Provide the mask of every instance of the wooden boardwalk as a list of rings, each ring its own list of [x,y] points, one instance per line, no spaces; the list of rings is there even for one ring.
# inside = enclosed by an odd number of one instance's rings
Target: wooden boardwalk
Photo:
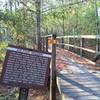
[[[78,63],[74,60],[73,60],[66,56],[62,57],[62,59],[68,64],[67,67],[68,68],[65,68],[57,72],[57,83],[62,99],[63,100],[100,100],[100,71],[95,70],[86,68],[88,67],[87,65]]]

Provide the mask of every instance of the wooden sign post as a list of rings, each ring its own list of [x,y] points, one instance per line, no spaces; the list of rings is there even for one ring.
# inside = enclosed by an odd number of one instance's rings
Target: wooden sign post
[[[27,100],[28,95],[28,91],[30,88],[42,90],[46,88],[48,83],[49,75],[49,68],[51,57],[51,53],[40,51],[35,50],[27,48],[26,48],[15,46],[10,45],[7,49],[7,51],[4,63],[2,72],[1,79],[0,81],[2,85],[10,85],[14,87],[19,87],[20,89],[19,100]]]
[[[53,33],[52,40],[49,40],[49,44],[52,44],[52,61],[51,68],[51,72],[50,75],[51,73],[50,77],[51,75],[50,84],[50,100],[56,100],[56,35],[54,34]]]
[[[19,95],[19,96],[18,100],[27,100],[28,99],[28,95],[29,89],[24,88],[20,88]]]

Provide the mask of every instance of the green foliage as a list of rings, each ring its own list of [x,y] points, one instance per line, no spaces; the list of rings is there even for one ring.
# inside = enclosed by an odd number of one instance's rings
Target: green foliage
[[[34,12],[30,11],[29,11],[29,7],[27,7],[27,4],[31,1],[27,0],[27,2],[25,1],[26,4],[18,8],[17,1],[18,0],[11,0],[11,1],[13,5],[12,7],[10,4],[10,8],[15,8],[12,10],[7,8],[5,4],[5,8],[7,9],[1,10],[0,11],[0,61],[3,61],[5,54],[5,48],[6,48],[8,43],[13,44],[26,46],[27,36],[31,36],[34,35],[35,31],[34,33],[35,26],[34,19]],[[35,8],[33,7],[35,6],[31,4],[30,8],[31,6],[31,9],[30,10],[34,10]],[[22,2],[24,2],[23,0]]]
[[[97,30],[96,23],[95,8],[95,4],[94,0],[89,0],[85,2],[78,3],[78,4],[74,2],[80,2],[80,0],[72,0],[72,4],[62,6],[54,7],[52,9],[45,13],[42,13],[41,24],[41,29],[42,35],[45,34],[50,34],[54,32],[55,32],[59,35],[79,35],[86,34],[90,35],[92,34],[96,34]],[[21,2],[18,1],[20,0],[9,0],[11,3],[12,4],[8,7],[10,8],[9,10],[5,4],[5,10],[0,10],[0,37],[1,45],[0,43],[1,52],[3,52],[2,48],[3,48],[7,47],[4,45],[8,43],[27,46],[26,45],[30,44],[27,37],[30,36],[34,36],[36,28],[36,22],[35,18],[36,12],[36,8],[33,2],[33,0],[21,0]],[[4,57],[4,53],[2,53],[0,57],[1,61]],[[100,6],[100,2],[97,2],[97,7],[99,7]],[[100,22],[100,18],[98,18],[98,22]],[[1,38],[5,36],[8,38]],[[100,25],[98,27],[100,30]],[[3,40],[3,44],[2,42]],[[20,5],[22,6],[19,6]],[[2,47],[3,46],[5,47]]]
[[[0,61],[3,61],[4,60],[6,48],[8,44],[7,42],[0,42]]]
[[[42,27],[44,32],[46,32],[47,28],[49,32],[51,29],[52,31],[52,29],[58,33],[59,36],[64,30],[64,35],[78,35],[87,34],[89,35],[96,34],[97,29],[96,28],[96,22],[95,9],[96,11],[95,7],[95,3],[94,0],[91,0],[81,3],[70,5],[69,5],[58,7],[53,10],[52,10],[49,12],[43,15],[43,22]],[[97,1],[98,7],[100,2],[98,2]],[[76,2],[75,0],[72,2]],[[99,22],[100,20],[100,19],[98,20]]]
[[[6,93],[0,94],[0,100],[17,100],[16,93],[14,92],[12,93]]]
[[[56,7],[52,10],[52,9],[46,13],[42,14],[42,18],[41,27],[42,32],[45,33],[51,34],[52,31],[56,32],[60,35],[61,34],[69,35],[76,34],[82,35],[80,34],[96,34],[96,20],[95,13],[94,0],[90,0],[82,3],[74,3],[80,1],[74,0],[71,2],[76,4],[62,6]],[[7,9],[4,11],[0,11],[0,20],[3,20],[5,25],[8,29],[9,30],[11,35],[13,36],[13,39],[16,43],[17,41],[17,40],[15,41],[16,38],[20,36],[20,37],[24,35],[24,36],[31,35],[32,35],[35,29],[35,18],[34,13],[36,10],[35,5],[32,5],[32,0],[22,0],[21,3],[20,3],[16,0],[11,0],[12,4],[15,5],[16,8],[15,11],[7,10]],[[16,3],[21,4],[24,5],[18,9]],[[100,2],[97,2],[97,6],[99,6],[100,4]],[[12,8],[11,6],[10,8]]]

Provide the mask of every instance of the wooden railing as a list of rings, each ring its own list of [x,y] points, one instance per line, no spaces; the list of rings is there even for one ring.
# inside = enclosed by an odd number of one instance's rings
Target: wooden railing
[[[61,36],[57,37],[58,41],[58,47],[66,49],[68,49],[68,50],[76,53],[79,54],[79,55],[89,59],[90,60],[95,61],[99,59],[100,59],[100,35],[96,36],[97,35],[82,35],[80,36]]]
[[[97,55],[100,55],[100,35],[96,36],[97,35],[81,35],[79,36],[57,36],[57,47],[59,47],[65,49],[66,49],[75,53],[76,53],[81,56],[93,61]],[[48,46],[49,48],[48,43],[48,38],[51,38],[52,35],[45,35],[47,36],[42,36],[41,40],[42,46],[42,50],[44,51],[48,51]]]

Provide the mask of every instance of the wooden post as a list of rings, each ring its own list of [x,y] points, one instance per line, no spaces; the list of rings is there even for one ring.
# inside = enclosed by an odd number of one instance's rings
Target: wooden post
[[[70,36],[69,38],[68,36],[69,40],[69,44],[71,44],[72,46],[71,40]],[[70,45],[69,47],[69,51],[72,51],[72,47]]]
[[[48,53],[48,37],[44,38],[46,39],[46,50]]]
[[[64,38],[62,36],[61,41],[62,44],[61,46],[64,50]]]
[[[44,52],[45,50],[45,37],[42,37],[42,43],[43,41],[42,46]]]
[[[96,43],[96,52],[100,52],[100,38],[99,40],[98,36],[97,34]]]
[[[19,95],[19,96],[18,100],[28,100],[28,93],[29,89],[25,88],[20,88]]]
[[[83,56],[83,52],[82,48],[84,47],[84,38],[81,38],[80,36],[80,56],[82,57]]]
[[[43,51],[43,47],[44,43],[43,45],[44,40],[43,42],[43,37],[41,37],[41,45],[40,43],[42,52]]]
[[[55,69],[56,65],[56,44],[54,42],[52,45],[52,59],[51,70],[50,77],[51,75],[50,84],[50,100],[56,100],[56,67]],[[55,40],[56,40],[56,36],[57,35],[53,34],[52,39]]]
[[[69,38],[68,36],[67,39],[67,44],[69,44]],[[69,45],[67,47],[68,51],[69,49]]]
[[[100,37],[98,40],[98,50],[100,53]]]
[[[83,54],[83,49],[82,51],[83,45],[84,43],[83,44],[84,40],[83,42],[83,38],[80,37],[80,55],[82,58]]]

